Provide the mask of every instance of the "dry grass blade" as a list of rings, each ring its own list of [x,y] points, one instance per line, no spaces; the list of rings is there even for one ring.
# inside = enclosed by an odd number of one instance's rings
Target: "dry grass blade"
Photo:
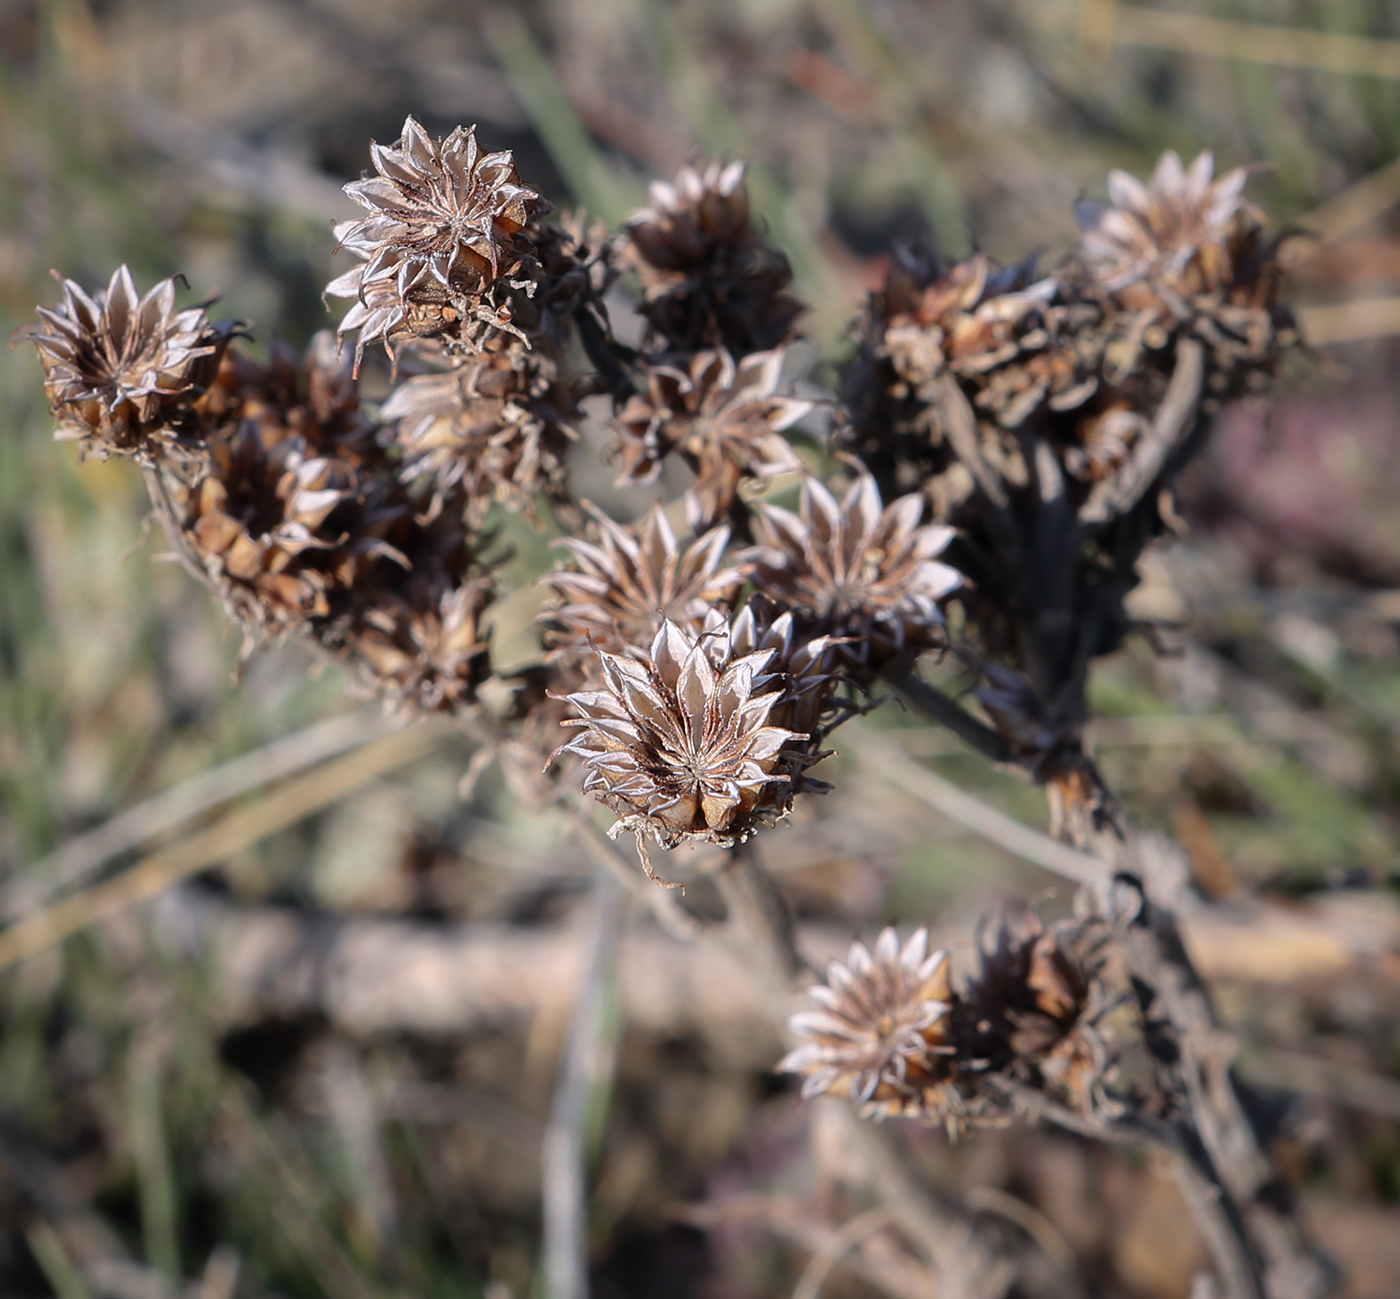
[[[244,794],[293,775],[321,761],[400,729],[401,724],[380,713],[356,713],[328,719],[214,768],[113,817],[91,831],[74,838],[6,884],[0,895],[0,916],[15,922],[54,893],[81,883],[104,864],[127,851]]]
[[[1304,338],[1313,346],[1345,343],[1400,334],[1400,296],[1383,296],[1333,304],[1302,307],[1297,314]]]
[[[1183,53],[1382,78],[1400,78],[1400,41],[1372,38],[1216,18],[1195,14],[1167,12],[1117,4],[1114,0],[1080,0],[1076,7],[1081,31],[1090,32],[1097,41],[1171,50]],[[1035,5],[1027,7],[1039,20],[1048,23],[1056,20],[1056,6]]]
[[[814,1253],[793,1292],[792,1299],[817,1299],[827,1278],[845,1255],[873,1233],[882,1229],[891,1222],[891,1215],[884,1206],[877,1206],[856,1216],[843,1225],[820,1250]]]
[[[1020,823],[920,765],[892,743],[853,721],[843,729],[843,739],[869,769],[883,776],[936,811],[1018,857],[1078,883],[1091,883],[1101,878],[1106,867],[1098,858],[1067,846]]]
[[[175,883],[341,799],[355,789],[430,752],[451,732],[440,727],[426,725],[400,731],[284,786],[256,804],[231,812],[213,825],[168,848],[155,852],[107,881],[68,898],[0,932],[0,970],[56,944],[107,915],[133,903],[155,896]]]

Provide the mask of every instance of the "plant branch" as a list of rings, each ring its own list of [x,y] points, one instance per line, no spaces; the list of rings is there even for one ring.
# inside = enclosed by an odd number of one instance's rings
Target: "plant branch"
[[[590,1093],[598,1081],[600,1046],[605,1029],[610,988],[615,984],[626,893],[620,881],[605,869],[595,876],[584,962],[542,1148],[543,1264],[548,1299],[588,1299],[587,1238],[587,1181],[585,1131]]]

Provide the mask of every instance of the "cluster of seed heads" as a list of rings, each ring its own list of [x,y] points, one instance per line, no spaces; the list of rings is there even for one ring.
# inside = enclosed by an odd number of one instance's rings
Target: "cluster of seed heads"
[[[1055,273],[898,248],[861,321],[829,436],[844,481],[824,480],[804,425],[816,406],[783,376],[801,314],[788,262],[751,216],[742,163],[683,169],[616,233],[571,216],[557,222],[506,151],[483,152],[471,127],[436,140],[410,116],[396,144],[370,147],[375,173],[345,187],[368,215],[336,226],[337,246],[356,261],[325,290],[351,307],[300,356],[276,339],[264,365],[239,346],[240,323],[208,319],[208,303],[177,310],[172,279],[139,296],[126,267],[91,295],[72,282],[26,335],[37,347],[59,436],[139,463],[175,550],[255,644],[276,636],[302,639],[402,709],[464,713],[483,708],[552,757],[556,780],[577,781],[645,845],[739,844],[825,784],[811,774],[831,730],[862,705],[876,679],[950,645],[945,608],[955,601],[989,716],[1026,760],[1070,742],[1075,719],[1056,711],[1056,682],[1072,674],[1076,655],[1114,646],[1137,552],[1165,525],[1160,493],[1172,456],[1213,403],[1259,385],[1293,335],[1277,298],[1277,260],[1238,170],[1215,180],[1209,154],[1187,167],[1168,153],[1147,185],[1114,172],[1107,203],[1081,205],[1082,247]],[[891,930],[832,969],[784,1067],[877,1113],[919,1113],[955,1126],[989,1111],[988,1077],[1009,1071],[1086,1107],[1104,1104],[1098,969],[1085,933],[1025,923],[1000,930],[975,980],[959,991],[921,933],[900,948]],[[503,508],[563,531],[536,664],[505,674],[493,667],[486,615],[503,594],[489,522]],[[608,455],[622,487],[639,488],[637,522],[617,521],[579,496],[573,482],[585,396],[611,398]],[[1045,590],[1045,518],[1067,523],[1069,589],[1096,593],[1077,607],[1089,631],[1032,648],[1023,628]],[[372,342],[393,360],[395,387],[377,409],[361,404],[357,378]],[[630,292],[643,324],[639,345],[625,347],[613,333],[614,286]],[[1196,387],[1187,421],[1170,421],[1190,380]]]

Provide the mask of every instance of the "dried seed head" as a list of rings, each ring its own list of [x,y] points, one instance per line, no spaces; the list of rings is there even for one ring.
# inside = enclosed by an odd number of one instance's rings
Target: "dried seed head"
[[[778,394],[784,356],[782,350],[752,354],[737,362],[725,351],[707,350],[694,355],[686,371],[660,364],[648,367],[648,392],[631,397],[613,423],[618,436],[611,452],[622,465],[621,485],[654,482],[668,453],[681,453],[697,474],[687,502],[688,520],[696,531],[703,531],[726,514],[744,477],[767,478],[783,472],[801,472],[802,466],[783,433],[811,410],[814,403]]]
[[[266,442],[257,423],[244,419],[211,441],[203,472],[187,492],[183,528],[186,539],[233,616],[249,631],[264,636],[309,629],[310,622],[331,617],[370,561],[381,556],[400,563],[403,558],[384,536],[390,524],[409,511],[406,502],[394,500],[382,485],[361,475],[350,462],[333,456],[319,456],[299,434]]]
[[[409,566],[406,572],[383,561],[367,571],[353,592],[348,614],[327,634],[326,643],[346,661],[351,670],[397,707],[420,712],[456,711],[474,703],[477,689],[490,673],[488,633],[482,619],[495,591],[490,565],[480,554],[481,542],[463,522],[462,502],[449,499],[434,517],[409,516],[390,534]]]
[[[439,493],[461,486],[473,518],[479,518],[494,502],[529,511],[536,495],[561,496],[566,478],[565,453],[574,433],[570,421],[575,414],[573,400],[561,379],[550,349],[529,349],[510,336],[498,336],[483,354],[466,358],[447,372],[418,375],[404,381],[381,408],[384,419],[396,422],[395,438],[405,452],[404,475],[407,480],[429,477]]]
[[[235,322],[208,322],[202,305],[176,312],[174,278],[162,281],[140,298],[127,266],[121,265],[106,288],[89,296],[79,285],[54,273],[63,288],[63,299],[57,308],[39,308],[40,321],[18,334],[35,344],[46,373],[46,388],[60,439],[84,439],[86,448],[104,456],[113,453],[158,456],[180,439],[191,439],[199,434],[194,405],[214,376],[227,343],[241,327]]]
[[[727,527],[716,528],[695,539],[682,551],[663,509],[654,504],[639,530],[622,527],[590,504],[588,510],[597,526],[597,542],[567,536],[555,544],[569,549],[575,566],[555,572],[547,579],[562,602],[544,616],[556,628],[547,635],[552,646],[575,653],[593,648],[619,654],[650,646],[663,619],[671,621],[693,636],[701,631],[717,605],[728,609],[746,578],[743,566],[721,566],[730,534]],[[760,648],[753,644],[736,657]]]
[[[840,504],[825,487],[810,477],[804,484],[799,514],[759,501],[752,526],[758,544],[740,556],[753,565],[756,585],[765,595],[824,633],[848,640],[841,650],[848,660],[870,668],[891,657],[923,649],[940,639],[944,619],[938,603],[962,583],[961,573],[936,559],[954,537],[954,529],[936,525],[920,526],[924,500],[911,494],[884,508],[873,478],[864,474],[855,481]]]
[[[539,192],[520,181],[510,151],[481,154],[474,128],[457,128],[438,142],[410,115],[395,146],[370,145],[377,175],[346,185],[345,192],[372,215],[339,224],[335,232],[340,245],[364,263],[331,282],[326,294],[358,299],[339,327],[342,334],[360,330],[356,360],[370,340],[390,341],[401,335],[428,336],[478,314],[482,297],[493,281],[509,273],[520,257],[514,238],[546,207]],[[506,309],[501,327],[510,325],[508,310],[502,302],[489,314]]]
[[[802,306],[785,291],[792,278],[787,258],[752,230],[743,163],[728,164],[712,163],[703,172],[686,165],[671,183],[655,182],[651,188],[652,204],[629,218],[624,255],[641,278],[644,297],[642,308],[662,349],[683,352],[718,346],[738,355],[772,348],[787,340]]]
[[[975,1046],[970,1047],[994,1068],[1028,1066],[1085,1110],[1108,1105],[1103,1086],[1111,1062],[1107,1043],[1095,1024],[1110,1003],[1100,979],[1105,936],[1100,925],[1067,920],[1046,928],[1034,913],[1027,911],[1005,918],[990,935],[984,933],[980,942],[981,968],[967,988],[965,1014]]]
[[[1117,169],[1109,174],[1109,201],[1079,203],[1077,213],[1084,232],[1079,247],[1103,291],[1115,294],[1141,282],[1145,290],[1128,296],[1134,306],[1163,290],[1187,299],[1231,284],[1241,241],[1256,239],[1263,223],[1262,213],[1242,195],[1249,171],[1240,167],[1212,181],[1214,162],[1210,151],[1202,152],[1187,169],[1173,150],[1163,153],[1148,185]]]
[[[737,161],[726,165],[714,161],[702,172],[687,164],[681,168],[672,182],[653,181],[650,186],[651,205],[630,216],[625,226],[636,253],[647,265],[664,272],[681,272],[699,267],[720,245],[737,245],[749,235],[748,195],[744,180],[745,164]]]
[[[1098,389],[1097,362],[1103,346],[1089,328],[1102,316],[1101,308],[1067,300],[1058,278],[1040,276],[1034,258],[995,271],[981,254],[951,265],[922,247],[895,248],[882,290],[871,297],[862,322],[861,351],[843,376],[843,393],[851,418],[839,438],[891,490],[924,490],[940,518],[949,518],[973,487],[958,465],[942,409],[931,397],[939,380],[957,381],[973,405],[1003,429],[1016,430],[1037,411],[1055,415],[1081,407]],[[994,433],[986,454],[994,455],[998,438]]]
[[[920,928],[902,947],[892,926],[881,933],[872,951],[859,942],[852,944],[845,962],[831,961],[824,984],[815,984],[807,993],[817,1009],[793,1015],[788,1024],[801,1043],[776,1066],[779,1071],[803,1075],[802,1097],[826,1094],[848,1097],[870,1115],[944,1116],[957,1109],[956,1096],[946,1084],[955,1071],[950,1038],[952,996],[946,952],[928,950],[928,930]]]
[[[784,748],[806,738],[771,722],[771,714],[784,695],[769,668],[774,654],[766,650],[734,659],[724,634],[689,635],[673,622],[664,620],[647,654],[639,658],[599,652],[601,686],[566,696],[579,715],[563,724],[580,729],[577,737],[556,751],[555,758],[569,752],[584,760],[584,789],[619,815],[613,833],[627,829],[669,848],[684,842],[709,842],[731,847],[786,813],[791,801],[790,776],[783,768]]]
[[[272,336],[269,363],[264,367],[236,349],[227,350],[207,394],[200,400],[200,413],[210,439],[226,438],[242,420],[255,424],[262,442],[267,448],[290,437],[303,437],[311,454],[330,455],[358,470],[378,471],[387,465],[378,437],[379,426],[360,405],[358,386],[352,374],[351,357],[341,351],[331,330],[318,331],[301,357],[283,338]]]

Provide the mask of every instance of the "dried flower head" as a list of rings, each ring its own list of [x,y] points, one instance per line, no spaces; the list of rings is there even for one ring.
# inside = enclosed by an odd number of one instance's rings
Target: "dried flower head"
[[[812,986],[807,994],[818,1009],[793,1015],[788,1024],[801,1043],[780,1061],[776,1070],[803,1075],[802,1097],[826,1094],[851,1098],[868,1116],[944,1116],[957,1112],[956,1094],[946,1085],[954,1070],[950,1040],[952,996],[946,952],[928,950],[928,930],[920,928],[901,948],[896,931],[891,926],[882,931],[872,951],[860,942],[852,943],[845,962],[831,961],[825,983]]]
[[[722,566],[730,529],[720,526],[693,540],[683,551],[661,506],[652,506],[639,530],[618,525],[597,508],[588,506],[597,528],[597,542],[569,536],[554,543],[569,550],[575,567],[557,571],[547,579],[562,602],[544,616],[557,628],[549,637],[552,644],[577,651],[592,647],[621,655],[631,649],[649,647],[662,620],[669,620],[693,635],[704,629],[706,616],[720,606],[728,609],[746,578],[743,566]]]
[[[649,185],[651,204],[630,216],[625,226],[636,252],[649,266],[665,272],[679,272],[699,266],[720,245],[735,245],[749,234],[749,211],[744,162],[738,160],[727,165],[713,161],[702,173],[690,165],[682,166],[672,182],[654,181]]]
[[[449,371],[413,376],[398,386],[381,408],[384,419],[396,422],[395,438],[405,452],[404,476],[411,480],[429,475],[438,493],[461,486],[474,516],[480,516],[494,501],[529,510],[534,495],[560,496],[564,487],[566,449],[574,434],[570,421],[574,414],[573,400],[548,349],[529,349],[513,337],[499,336],[483,354],[466,358]]]
[[[699,532],[726,515],[744,477],[766,478],[785,472],[801,472],[802,466],[783,433],[812,409],[812,402],[778,394],[784,356],[781,350],[752,354],[737,362],[725,351],[705,350],[693,356],[687,370],[659,364],[648,368],[648,392],[631,397],[613,423],[618,435],[612,451],[622,465],[621,483],[634,484],[654,482],[668,453],[681,453],[697,474],[687,502],[688,521]]]
[[[724,634],[690,635],[670,620],[662,622],[648,653],[638,659],[599,651],[601,685],[566,696],[579,715],[563,724],[580,730],[576,738],[556,750],[555,758],[569,752],[584,760],[584,789],[619,815],[612,832],[634,831],[641,849],[648,838],[668,848],[690,841],[733,846],[785,814],[791,802],[791,779],[781,762],[786,745],[806,738],[771,722],[770,715],[784,695],[769,669],[773,654],[768,650],[733,659]]]
[[[408,516],[390,533],[408,566],[406,571],[383,560],[368,570],[353,591],[347,615],[323,638],[357,675],[397,707],[423,712],[454,711],[474,703],[477,689],[490,673],[489,638],[482,618],[496,591],[490,564],[481,554],[482,542],[464,523],[461,503],[448,500],[434,517]]]
[[[353,587],[366,562],[379,555],[406,564],[384,535],[390,524],[407,512],[407,505],[388,496],[383,485],[364,478],[351,463],[337,457],[317,455],[302,436],[273,436],[266,442],[256,421],[242,420],[212,440],[201,475],[188,490],[183,521],[184,537],[213,586],[245,629],[265,636],[306,629],[310,620],[329,618],[337,607],[333,600]]]
[[[54,273],[63,288],[63,301],[55,308],[38,308],[40,321],[19,334],[35,344],[46,373],[46,390],[56,421],[58,439],[82,438],[98,454],[159,454],[162,447],[198,431],[193,406],[218,369],[220,356],[239,327],[235,322],[208,322],[203,305],[175,311],[175,279],[165,279],[140,298],[127,265],[120,266],[105,289],[88,296],[79,285]]]
[[[1187,169],[1173,150],[1163,153],[1147,186],[1122,170],[1110,172],[1108,202],[1082,202],[1077,213],[1084,231],[1080,249],[1104,292],[1117,293],[1145,280],[1144,292],[1129,296],[1134,306],[1163,291],[1186,298],[1228,285],[1234,277],[1237,241],[1257,234],[1263,222],[1262,213],[1242,195],[1248,172],[1243,166],[1213,180],[1214,162],[1211,152],[1202,152]]]
[[[265,448],[289,438],[303,438],[309,453],[333,456],[357,470],[378,470],[387,464],[378,440],[379,424],[362,408],[350,356],[340,349],[332,330],[318,331],[300,358],[286,341],[274,334],[266,367],[234,348],[225,352],[217,374],[199,405],[205,433],[211,441],[230,437],[241,421],[253,422]]]
[[[884,508],[874,478],[863,474],[853,483],[840,503],[814,478],[804,482],[799,514],[759,501],[753,523],[756,545],[740,555],[754,566],[755,583],[770,599],[797,613],[822,632],[848,639],[842,650],[849,660],[869,667],[895,655],[918,650],[936,642],[945,621],[937,602],[961,585],[961,573],[937,559],[955,535],[950,527],[920,524],[924,506],[921,495],[906,496]]]
[[[635,213],[628,221],[625,255],[641,279],[644,297],[642,309],[663,349],[685,352],[716,346],[738,355],[772,348],[788,339],[801,305],[785,291],[793,276],[785,255],[765,242],[751,227],[743,163],[714,163],[702,170],[683,166],[672,183],[653,182],[650,206]]]
[[[540,193],[520,180],[510,151],[481,154],[474,127],[458,127],[438,142],[410,115],[395,146],[370,145],[377,174],[346,185],[345,192],[372,215],[336,226],[337,245],[361,259],[362,264],[332,281],[325,291],[330,295],[358,299],[339,327],[342,334],[358,329],[357,359],[370,340],[392,341],[399,334],[429,335],[479,313],[481,293],[519,259],[514,237],[545,207]]]
[[[980,941],[981,968],[966,990],[966,1014],[977,1052],[994,1068],[1028,1067],[1085,1110],[1109,1106],[1103,1087],[1111,1062],[1108,1044],[1096,1024],[1110,1004],[1100,978],[1106,936],[1099,925],[1069,920],[1047,927],[1029,910],[1007,917]]]

